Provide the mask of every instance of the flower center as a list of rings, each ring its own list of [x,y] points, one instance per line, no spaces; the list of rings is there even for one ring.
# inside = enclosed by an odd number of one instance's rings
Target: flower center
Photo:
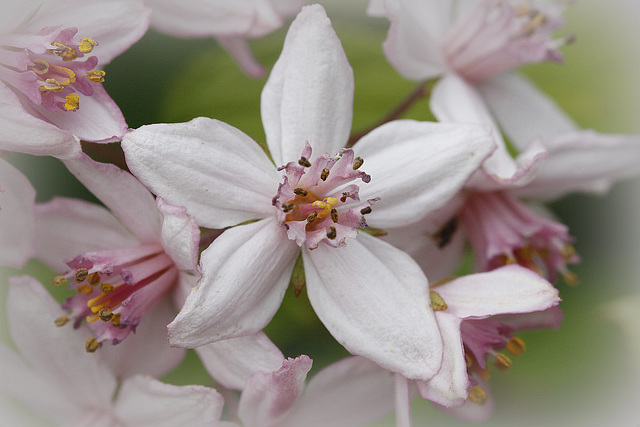
[[[87,36],[80,40],[75,38],[77,28],[46,27],[37,34],[11,34],[3,36],[0,51],[0,79],[9,85],[20,94],[36,105],[40,105],[49,111],[74,111],[80,108],[80,95],[91,96],[94,91],[93,84],[104,82],[105,71],[95,69],[99,60],[94,55],[85,59],[85,55],[91,53],[98,43]]]
[[[542,216],[504,192],[473,193],[468,196],[460,214],[460,218],[470,240],[476,259],[476,266],[479,271],[488,271],[508,264],[517,263],[538,273],[554,282],[559,272],[568,284],[577,284],[577,277],[567,269],[566,264],[579,262],[579,258],[571,244],[572,239],[568,234],[568,228],[564,225]]]
[[[136,247],[122,249],[91,252],[80,255],[66,262],[71,270],[54,277],[52,283],[57,286],[67,284],[78,293],[63,303],[63,308],[70,310],[71,316],[75,318],[74,327],[79,327],[84,319],[97,336],[87,341],[86,349],[89,353],[95,351],[104,340],[116,345],[133,332],[143,316],[176,282],[178,275],[177,269],[160,244],[147,244]],[[64,316],[55,320],[56,325],[61,326],[67,323],[70,319]]]
[[[371,205],[379,199],[370,199],[363,203],[359,199],[359,186],[353,183],[357,178],[368,184],[370,176],[359,170],[363,163],[362,159],[355,156],[352,149],[343,149],[341,154],[333,157],[323,154],[310,163],[312,151],[311,146],[307,143],[299,160],[281,167],[277,170],[284,170],[283,183],[279,185],[278,192],[272,202],[277,211],[278,221],[287,231],[288,237],[299,245],[306,243],[310,249],[315,249],[321,241],[333,247],[345,246],[347,238],[354,238],[358,235],[356,228],[366,228],[367,224],[364,216],[371,212]]]

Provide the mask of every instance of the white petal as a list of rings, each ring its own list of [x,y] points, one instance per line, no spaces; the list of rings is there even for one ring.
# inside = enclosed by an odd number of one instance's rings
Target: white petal
[[[446,283],[433,289],[444,299],[448,306],[446,313],[462,318],[482,318],[494,315],[512,313],[524,313],[544,310],[559,303],[558,291],[552,285],[539,275],[526,268],[515,265],[509,265],[489,272],[466,275]]]
[[[28,180],[20,171],[4,160],[0,159],[0,264],[20,268],[31,257],[36,254],[35,239],[35,191]]]
[[[303,249],[303,256],[309,299],[318,316],[334,337],[352,354],[365,356],[383,367],[412,379],[429,379],[436,373],[440,365],[442,354],[442,345],[434,315],[430,308],[427,280],[417,264],[406,254],[388,244],[361,232],[358,238],[349,242],[345,247],[337,248],[321,245],[314,250]]]
[[[183,207],[177,207],[167,204],[162,197],[157,197],[156,201],[158,208],[162,215],[162,229],[161,233],[163,246],[176,265],[181,270],[193,271],[197,270],[198,255],[200,236],[200,229],[192,218],[186,214],[186,209]]]
[[[202,278],[198,285],[192,290],[179,314],[169,326],[169,335],[172,345],[184,347],[195,347],[224,339],[253,334],[263,329],[273,316],[280,305],[290,279],[295,259],[299,250],[298,246],[287,238],[283,229],[272,218],[228,229],[209,246],[201,255]]]
[[[125,380],[119,392],[115,407],[120,419],[128,425],[135,426],[156,426],[161,427],[218,425],[224,404],[222,396],[214,389],[201,386],[178,386],[162,383],[152,378],[139,375]]]
[[[306,142],[310,143],[314,150],[314,157],[327,152],[331,155],[337,154],[348,138],[351,126],[353,103],[353,73],[340,42],[321,5],[306,6],[291,25],[286,38],[281,56],[274,66],[262,93],[261,112],[268,145],[272,156],[277,166],[299,159]]]
[[[237,62],[242,70],[250,77],[258,78],[264,76],[266,72],[264,68],[257,60],[253,54],[249,45],[246,39],[238,37],[226,37],[217,39],[221,46],[223,46],[233,57]]]
[[[124,225],[143,242],[156,242],[160,241],[161,219],[153,197],[144,186],[139,183],[131,174],[111,164],[99,163],[94,161],[86,155],[82,155],[77,158],[71,159],[64,162],[73,175],[91,191],[101,202],[105,204]]]
[[[393,410],[394,382],[392,373],[381,368],[373,362],[360,357],[349,357],[332,364],[317,373],[309,382],[307,387],[287,416],[281,423],[279,427],[295,427],[299,426],[316,427],[330,426],[335,427],[345,427],[366,425],[385,416]]]
[[[228,388],[239,390],[243,389],[248,378],[254,373],[259,371],[266,372],[272,372],[277,370],[281,367],[284,357],[280,351],[262,331],[253,335],[219,341],[196,348],[199,357],[209,374],[218,382]]]
[[[199,225],[211,228],[222,228],[249,220],[274,215],[274,209],[271,202],[282,179],[258,144],[244,133],[222,122],[205,118],[197,118],[187,123],[144,126],[127,134],[122,143],[128,165],[134,174],[157,195],[161,196],[169,203],[176,206],[185,206],[188,213],[194,217]]]
[[[364,159],[363,169],[371,176],[371,183],[360,185],[360,200],[378,197],[382,199],[373,206],[373,212],[367,216],[367,223],[373,227],[398,227],[411,224],[422,219],[431,212],[441,207],[456,194],[492,151],[494,147],[490,134],[481,126],[461,124],[422,122],[407,120],[401,120],[388,123],[376,129],[361,139],[354,147],[355,153]]]

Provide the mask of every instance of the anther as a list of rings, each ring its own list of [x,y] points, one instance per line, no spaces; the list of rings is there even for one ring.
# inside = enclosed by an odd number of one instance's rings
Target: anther
[[[60,92],[64,88],[62,84],[56,80],[52,78],[48,79],[46,79],[44,83],[40,86],[40,91],[44,93],[47,93],[52,91],[55,92]]]
[[[526,348],[525,344],[522,339],[521,339],[517,337],[513,337],[507,342],[506,347],[506,349],[513,355],[520,355],[525,349]]]
[[[100,343],[97,341],[95,337],[92,337],[85,340],[85,348],[86,352],[91,353],[95,353],[100,346]]]
[[[434,311],[441,311],[445,310],[449,307],[448,306],[441,296],[436,292],[434,291],[430,291],[430,298],[431,306]]]
[[[331,208],[331,218],[334,223],[337,223],[339,218],[339,215],[337,209],[333,208],[332,210]]]
[[[356,157],[353,162],[353,166],[352,164],[353,170],[357,170],[359,168],[363,165],[364,161],[361,157]]]
[[[494,363],[497,368],[501,371],[508,371],[512,364],[512,363],[509,357],[501,353],[497,353],[496,355],[496,359]]]
[[[69,111],[73,110],[74,111],[79,109],[80,98],[79,97],[76,93],[71,93],[65,97],[65,101],[64,105],[63,105],[66,110]]]
[[[328,178],[330,171],[328,168],[324,168],[321,173],[320,177],[322,181],[326,181],[327,177]]]
[[[100,281],[100,276],[98,272],[92,272],[94,273],[90,273],[87,278],[88,283],[93,286],[97,285]]]
[[[337,234],[336,229],[334,226],[330,226],[326,234],[328,238],[332,240],[336,238]]]
[[[98,45],[98,43],[92,39],[88,37],[84,37],[86,38],[83,38],[79,46],[79,50],[83,53],[90,53],[93,49],[94,47]]]
[[[568,271],[567,271],[562,274],[563,279],[566,283],[571,286],[575,286],[579,285],[580,281],[578,277],[575,273]]]
[[[31,68],[34,72],[40,75],[45,74],[49,71],[49,64],[47,61],[40,59],[34,59],[33,62],[34,65]]]
[[[80,293],[87,295],[91,294],[93,292],[93,288],[89,285],[85,284],[78,286],[77,291]]]
[[[301,188],[295,188],[293,191],[295,194],[304,197],[306,197],[308,193],[307,191]]]
[[[465,362],[467,369],[469,369],[471,368],[473,364],[473,360],[469,354],[465,353]]]
[[[565,261],[569,261],[574,257],[576,256],[576,252],[575,248],[571,245],[567,244],[560,250],[560,254]]]
[[[340,201],[344,203],[345,202],[346,202],[348,195],[348,193],[344,192],[343,192],[341,197],[340,200]]]
[[[308,223],[313,223],[311,222],[315,221],[318,216],[318,212],[316,211],[315,211],[308,215],[307,220]]]
[[[88,275],[88,270],[85,268],[79,268],[76,272],[74,277],[76,282],[79,283],[83,282],[87,277]]]
[[[61,57],[65,61],[72,61],[77,59],[78,55],[76,50],[61,43],[56,41],[51,43],[55,48],[49,50],[51,54]]]
[[[121,314],[119,313],[115,313],[111,319],[111,322],[113,326],[118,327],[120,326],[120,322]]]
[[[304,167],[310,167],[311,165],[310,161],[305,157],[303,156],[298,160],[298,164]]]
[[[106,322],[110,321],[113,317],[114,315],[110,310],[105,308],[106,309],[101,309],[99,312],[99,316],[102,321]]]
[[[69,317],[65,316],[61,316],[61,317],[56,318],[54,322],[57,327],[61,327],[68,323],[70,321]]]
[[[58,275],[52,278],[52,284],[55,286],[59,286],[66,285],[68,282],[68,278],[63,275]]]
[[[370,206],[368,206],[360,210],[360,212],[363,216],[364,215],[368,214],[372,212],[372,210]]]
[[[87,78],[93,82],[100,83],[104,82],[104,78],[106,74],[106,72],[102,70],[91,70],[86,72],[86,74]]]
[[[469,393],[469,400],[474,403],[477,404],[481,405],[485,404],[487,400],[487,396],[486,393],[483,388],[477,385],[475,385],[470,388]]]
[[[289,202],[282,204],[282,209],[285,213],[290,211],[294,208],[294,204],[292,203],[287,203]]]
[[[102,283],[100,286],[100,291],[104,293],[109,293],[114,291],[115,289],[115,288],[112,284],[106,283]]]

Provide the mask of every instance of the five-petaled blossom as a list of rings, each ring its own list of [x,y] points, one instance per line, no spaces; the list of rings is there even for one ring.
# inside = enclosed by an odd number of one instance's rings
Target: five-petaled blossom
[[[308,296],[315,311],[333,336],[353,354],[366,356],[382,366],[411,378],[429,379],[439,369],[442,343],[429,302],[427,278],[407,254],[357,228],[374,227],[383,228],[418,222],[426,213],[441,206],[459,189],[493,149],[490,136],[481,127],[406,121],[391,122],[364,137],[351,149],[341,149],[348,137],[352,116],[353,75],[339,41],[321,6],[305,7],[290,27],[282,52],[262,93],[262,113],[268,147],[276,167],[254,140],[231,126],[203,117],[187,123],[145,126],[126,135],[122,142],[128,165],[140,180],[169,203],[185,207],[201,227],[228,228],[201,255],[202,278],[189,296],[182,310],[168,328],[172,345],[195,347],[214,341],[255,333],[265,327],[280,306],[298,255],[302,252]]]
[[[101,85],[105,75],[101,68],[139,39],[147,29],[149,21],[149,11],[141,2],[133,0],[115,0],[107,2],[95,0],[48,1],[44,2],[8,0],[3,3],[0,21],[0,89],[2,113],[0,117],[0,149],[67,158],[81,149],[75,137],[86,141],[103,142],[118,140],[128,129],[120,110]]]

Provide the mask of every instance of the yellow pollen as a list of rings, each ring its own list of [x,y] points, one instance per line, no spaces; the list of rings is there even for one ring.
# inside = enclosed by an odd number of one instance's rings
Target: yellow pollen
[[[327,197],[323,201],[317,200],[312,203],[312,207],[317,207],[322,209],[322,211],[318,213],[317,217],[322,218],[329,214],[332,210],[333,206],[339,202],[337,198],[331,197]]]
[[[111,320],[114,314],[108,309],[101,309],[99,313],[99,318],[105,322],[107,322]]]
[[[93,286],[97,285],[100,281],[100,277],[99,273],[95,272],[88,274],[87,279],[88,283]]]
[[[471,368],[471,367],[473,364],[473,360],[469,354],[465,353],[465,361],[467,369]]]
[[[76,93],[71,93],[65,97],[65,101],[64,108],[68,111],[69,111],[73,110],[74,111],[79,109],[80,98],[79,97]]]
[[[56,70],[62,74],[66,74],[68,78],[67,78],[63,80],[57,80],[57,82],[63,86],[66,86],[76,81],[76,75],[74,71],[68,68],[55,65],[52,64],[51,67]]]
[[[49,64],[47,61],[40,59],[34,59],[33,61],[34,65],[31,68],[31,70],[40,75],[45,74],[49,71]]]
[[[80,293],[87,295],[91,294],[93,292],[93,288],[89,285],[85,284],[78,286],[77,291]]]
[[[501,353],[496,354],[496,359],[494,363],[497,368],[502,371],[508,371],[512,364],[512,363],[509,357]]]
[[[507,351],[513,355],[517,356],[521,354],[525,349],[526,348],[525,344],[522,339],[521,339],[517,337],[513,337],[507,342],[506,347]]]
[[[49,50],[51,54],[61,57],[65,61],[72,61],[77,59],[78,55],[76,50],[61,43],[56,41],[51,43],[55,48]]]
[[[75,280],[77,283],[81,283],[82,282],[87,278],[88,274],[88,270],[85,268],[81,268],[77,270],[75,274]]]
[[[114,314],[111,320],[111,323],[114,325],[112,326],[118,327],[120,326],[120,322],[121,314],[119,313],[115,313],[117,314]]]
[[[63,326],[69,322],[71,320],[66,316],[62,316],[58,318],[57,317],[54,322],[57,327],[59,327]]]
[[[434,291],[430,291],[430,296],[431,306],[434,311],[441,311],[445,310],[449,307],[448,306],[441,296],[436,292]]]
[[[477,404],[481,405],[485,404],[487,400],[487,396],[485,391],[479,386],[475,385],[470,388],[469,393],[469,400],[474,403]]]
[[[94,47],[98,45],[98,43],[92,39],[88,37],[84,37],[86,38],[83,38],[79,46],[79,50],[83,53],[90,53],[93,49]]]
[[[68,282],[68,278],[63,275],[58,275],[52,278],[52,284],[55,286],[59,286],[66,285]]]
[[[100,286],[100,291],[102,291],[104,293],[109,293],[114,291],[115,289],[115,288],[112,284],[106,283],[102,283]]]
[[[44,83],[40,86],[40,91],[44,93],[53,92],[60,92],[64,88],[61,84],[61,83],[56,80],[52,78],[48,79],[46,79]]]
[[[88,79],[94,82],[99,83],[105,82],[104,81],[104,77],[106,74],[106,72],[102,70],[91,70],[86,72],[86,75]]]
[[[97,351],[97,350],[100,346],[99,342],[97,341],[95,337],[90,337],[92,338],[88,338],[85,342],[85,348],[86,352],[91,353],[93,353]]]

